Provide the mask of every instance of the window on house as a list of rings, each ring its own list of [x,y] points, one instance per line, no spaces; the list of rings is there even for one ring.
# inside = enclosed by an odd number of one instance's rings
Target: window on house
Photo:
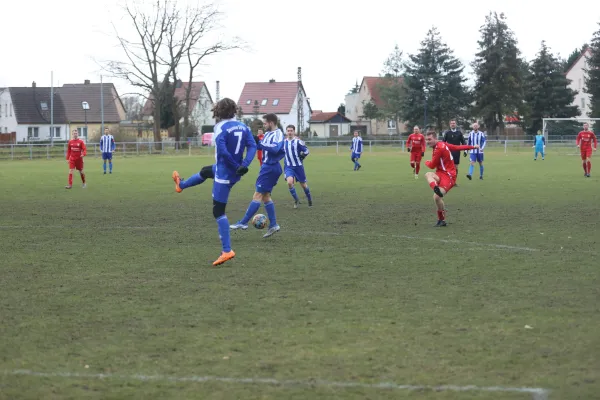
[[[13,106],[11,102],[10,107],[10,115],[12,118],[13,114]]]
[[[8,117],[8,106],[6,102],[5,104],[5,108],[4,106],[5,112],[5,117]]]
[[[28,127],[28,137],[31,138],[38,138],[39,136],[39,127]]]
[[[251,99],[248,99],[246,102],[247,105],[250,105],[251,103]]]
[[[261,103],[261,106],[265,106],[267,103],[268,99],[263,99]]]
[[[78,135],[83,138],[87,138],[87,127],[79,127],[77,128],[78,132]]]
[[[48,109],[48,103],[46,102],[41,102],[40,104],[42,111],[47,111]]]
[[[581,111],[583,112],[585,109],[585,99],[583,98],[581,98]]]
[[[61,127],[55,127],[51,128],[51,136],[56,137],[60,137]],[[53,130],[53,134],[52,132]]]
[[[394,120],[389,120],[388,119],[387,124],[388,129],[396,129],[396,121]]]
[[[277,106],[279,103],[279,99],[274,99],[272,104],[273,106]]]

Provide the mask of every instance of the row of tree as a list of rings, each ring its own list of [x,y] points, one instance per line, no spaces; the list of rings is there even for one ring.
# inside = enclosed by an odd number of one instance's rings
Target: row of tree
[[[481,120],[489,132],[504,133],[506,115],[518,117],[514,122],[531,132],[539,130],[542,125],[542,118],[570,118],[579,116],[582,112],[573,102],[577,92],[569,88],[570,81],[566,77],[565,72],[577,59],[588,44],[576,49],[565,60],[553,54],[545,42],[541,43],[540,51],[531,62],[527,62],[520,53],[515,35],[508,26],[504,14],[490,13],[480,29],[479,49],[471,65],[475,75],[475,87],[469,87],[465,75],[465,67],[443,40],[435,27],[429,30],[417,53],[405,57],[397,45],[384,64],[379,92],[384,107],[379,107],[372,101],[363,104],[363,119],[391,119],[408,122],[408,126],[421,125],[425,113],[429,125],[441,131],[451,118],[466,121]],[[600,118],[600,30],[597,30],[590,44],[591,54],[584,90],[591,95],[591,118]]]

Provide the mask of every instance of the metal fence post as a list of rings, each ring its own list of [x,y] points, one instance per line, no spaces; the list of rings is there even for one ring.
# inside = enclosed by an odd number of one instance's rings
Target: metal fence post
[[[33,159],[32,152],[32,147],[30,144],[29,149],[30,157],[29,157],[31,161]]]
[[[140,156],[139,155],[139,141],[137,141],[136,144],[136,155]]]
[[[50,159],[50,145],[48,145],[46,146],[47,150],[47,159]]]
[[[14,160],[14,144],[11,144],[11,160]]]

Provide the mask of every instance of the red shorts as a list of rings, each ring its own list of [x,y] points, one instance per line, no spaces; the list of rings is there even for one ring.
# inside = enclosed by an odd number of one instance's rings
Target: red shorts
[[[450,191],[455,184],[456,179],[447,173],[441,172],[436,172],[436,174],[439,178],[438,186],[442,189],[447,193]]]
[[[422,152],[411,152],[410,159],[410,163],[415,162],[420,163],[422,159]]]
[[[591,158],[592,154],[592,147],[584,149],[582,147],[581,152],[581,156],[582,160],[587,160],[585,159]]]
[[[83,158],[80,158],[76,159],[70,159],[69,162],[69,168],[72,169],[77,169],[78,171],[82,171],[84,165]]]

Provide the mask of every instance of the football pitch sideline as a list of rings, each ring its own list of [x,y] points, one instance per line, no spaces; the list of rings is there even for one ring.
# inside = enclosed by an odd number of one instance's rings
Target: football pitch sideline
[[[211,181],[176,194],[170,173],[176,168],[184,178],[213,162],[214,156],[165,156],[115,157],[113,175],[102,175],[101,159],[86,158],[87,189],[83,189],[76,173],[73,190],[65,190],[68,170],[65,160],[0,161],[0,399],[554,399],[600,399],[600,219],[599,215],[600,161],[593,165],[592,178],[584,178],[579,157],[560,155],[533,162],[531,154],[486,153],[484,180],[466,180],[468,164],[462,157],[458,184],[446,197],[448,227],[433,228],[437,219],[423,164],[420,179],[414,180],[406,153],[380,152],[364,153],[361,170],[355,173],[348,153],[340,156],[316,149],[306,160],[306,170],[315,205],[309,209],[304,201],[296,211],[283,177],[272,193],[282,231],[266,240],[256,228],[232,233],[232,246],[238,257],[218,268],[210,266],[222,250],[212,212]],[[226,214],[232,223],[241,218],[252,197],[258,162],[233,190]]]

